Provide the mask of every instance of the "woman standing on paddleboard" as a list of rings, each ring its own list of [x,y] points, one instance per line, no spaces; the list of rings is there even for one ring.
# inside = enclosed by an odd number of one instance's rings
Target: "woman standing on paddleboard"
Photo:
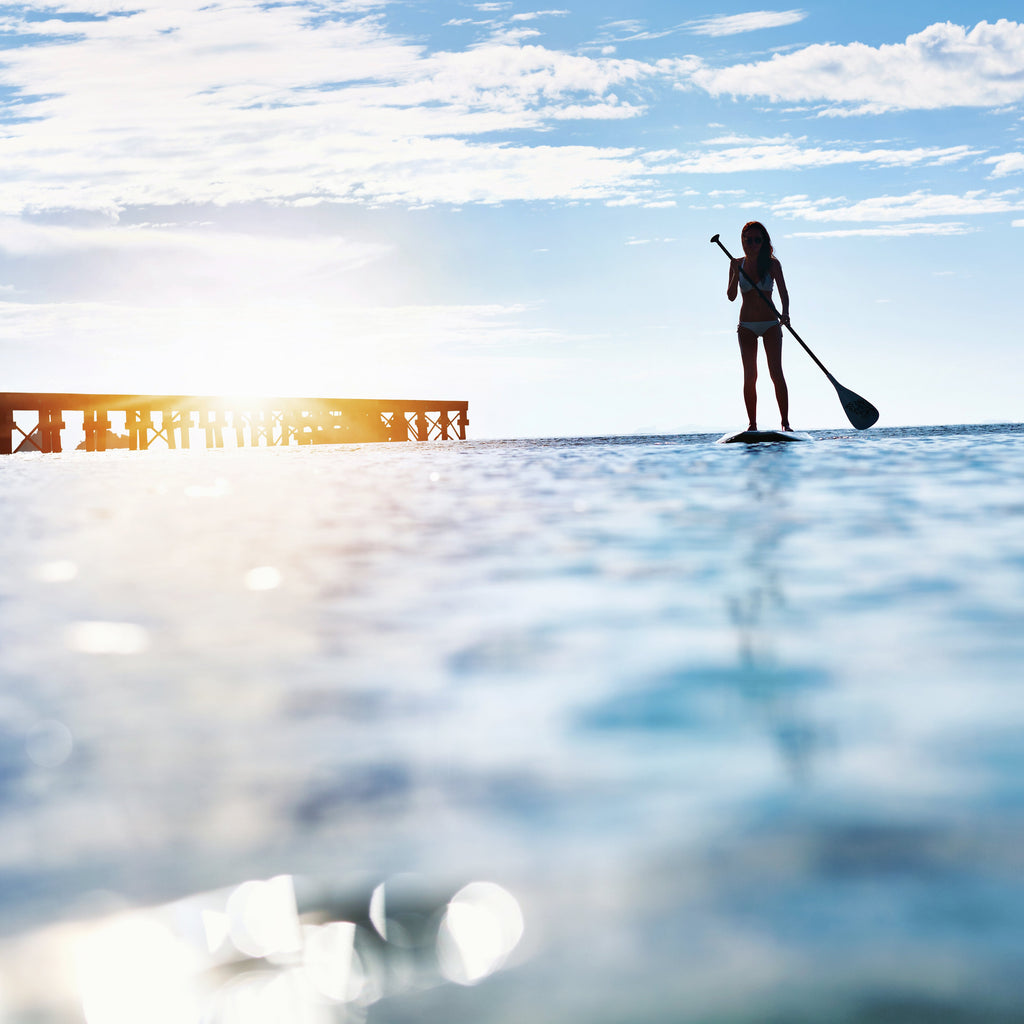
[[[743,393],[750,430],[756,430],[756,391],[758,338],[762,336],[769,372],[774,385],[783,431],[791,430],[788,415],[788,390],[782,367],[782,323],[788,324],[789,297],[780,262],[775,258],[769,234],[760,222],[750,221],[742,228],[741,237],[744,257],[731,262],[727,293],[729,301],[735,301],[738,292],[743,294],[737,331],[744,373]],[[775,284],[782,304],[781,314],[777,315],[770,304],[758,294],[758,290],[770,300]]]

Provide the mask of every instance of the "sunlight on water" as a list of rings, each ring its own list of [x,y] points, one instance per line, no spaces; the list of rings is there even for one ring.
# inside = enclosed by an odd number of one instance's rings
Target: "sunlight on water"
[[[213,484],[190,484],[184,487],[184,494],[191,498],[224,498],[232,492],[228,481],[219,477]]]
[[[78,571],[78,567],[74,562],[67,560],[55,560],[38,564],[35,568],[33,574],[36,579],[45,582],[67,582],[76,578]]]
[[[442,971],[448,978],[461,984],[474,984],[494,973],[519,943],[523,933],[524,924],[521,909],[509,892],[492,883],[472,883],[458,892],[448,904],[438,935],[438,955]]]
[[[245,575],[245,586],[251,591],[263,591],[275,589],[281,585],[282,576],[279,570],[271,566],[262,566],[249,570]]]
[[[238,951],[251,958],[269,958],[292,953],[301,948],[301,932],[292,879],[284,875],[267,881],[250,881],[238,887],[227,901],[228,936]]]
[[[430,990],[449,980],[471,985],[498,971],[521,938],[524,923],[517,902],[508,891],[492,883],[470,883],[446,902],[437,891],[409,902],[407,885],[399,884],[393,908],[396,935],[389,943],[369,924],[371,901],[379,910],[386,883],[378,884],[370,900],[361,900],[356,893],[330,894],[304,880],[302,912],[296,902],[296,881],[288,875],[264,880],[250,880],[230,889],[204,893],[151,909],[122,912],[88,923],[44,930],[32,937],[31,964],[66,961],[74,965],[74,998],[87,1024],[224,1024],[228,1022],[298,1024],[313,1020],[336,1024],[388,997]],[[60,976],[51,971],[41,985],[51,996],[59,992]],[[331,920],[340,899],[358,920]],[[20,1018],[0,1015],[4,1024]],[[435,946],[442,954],[441,964],[434,954]]]
[[[356,926],[351,922],[338,922],[326,924],[311,930],[305,941],[304,964],[308,979],[316,991],[326,998],[338,1003],[348,1003],[358,1001],[367,987],[367,977],[360,958],[355,948]]]
[[[197,1019],[194,981],[199,965],[199,959],[163,924],[142,914],[132,914],[116,918],[88,932],[79,942],[76,956],[83,1013],[88,1024],[136,1024],[141,1020],[162,1024],[176,1024]]]
[[[386,901],[386,889],[384,884],[380,884],[373,891],[370,902],[369,911],[369,919],[380,937],[386,941],[388,937],[387,932]]]
[[[89,654],[110,654],[125,655],[140,654],[149,647],[149,637],[145,628],[134,623],[95,621],[75,623],[67,629],[67,646],[73,651]]]
[[[0,458],[0,785],[0,1024],[499,1024],[533,1020],[571,1024],[933,1024],[1012,1024],[1024,1003],[1024,689],[1018,683],[1024,658],[1024,429],[995,427],[821,433],[815,443],[744,449],[702,436],[16,456]]]

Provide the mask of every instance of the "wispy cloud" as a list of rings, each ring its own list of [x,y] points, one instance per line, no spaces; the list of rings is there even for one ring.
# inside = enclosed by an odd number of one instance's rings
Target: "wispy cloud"
[[[965,217],[1008,213],[1024,210],[1024,192],[1017,190],[998,192],[986,192],[978,190],[959,195],[953,194],[935,194],[921,190],[898,196],[878,196],[851,202],[843,198],[812,198],[803,195],[787,197],[772,206],[776,216],[813,221],[886,222],[892,223],[936,217]]]
[[[637,20],[617,20],[604,23],[599,43],[612,42],[616,43],[629,42],[652,41],[666,37],[679,31],[678,27],[674,26],[662,29],[651,29],[645,22]]]
[[[809,144],[805,138],[780,137],[760,139],[728,136],[710,140],[701,149],[686,153],[656,153],[649,157],[661,173],[724,174],[745,172],[788,171],[852,164],[873,165],[887,167],[926,165],[938,166],[980,155],[982,151],[963,145],[948,147],[914,147],[902,149],[886,146],[863,148],[841,144]]]
[[[5,50],[0,83],[8,89],[4,179],[0,186],[0,213],[72,208],[110,210],[147,204],[321,201],[431,203],[499,202],[512,199],[609,198],[621,194],[644,169],[629,150],[495,141],[494,133],[543,131],[566,119],[624,119],[644,112],[643,85],[684,79],[696,66],[695,59],[650,62],[587,57],[531,45],[490,42],[465,51],[427,53],[423,47],[392,36],[365,5],[343,6],[340,14],[324,21],[306,6],[186,1],[173,6],[138,9],[76,23],[70,40],[67,22],[15,22],[15,31],[32,32],[32,44]]]
[[[986,158],[984,162],[993,166],[991,177],[996,178],[1016,173],[1024,172],[1024,153],[1017,152]]]
[[[785,237],[818,239],[823,238],[877,237],[958,236],[973,233],[977,228],[958,222],[910,224],[893,224],[868,227],[788,232]]]
[[[562,17],[567,16],[572,12],[562,9],[553,9],[533,12],[524,12],[511,15],[511,21],[529,21],[536,20],[543,17]]]
[[[693,82],[713,95],[764,96],[773,101],[823,104],[829,112],[865,114],[897,110],[961,107],[999,107],[1024,101],[1024,79],[1019,72],[1024,65],[1024,25],[1003,18],[994,24],[983,21],[971,29],[947,22],[933,25],[899,43],[874,47],[863,44],[815,44],[787,54],[775,54],[770,60],[718,68],[703,67],[693,75]]]
[[[693,34],[717,37],[750,32],[764,29],[782,27],[800,22],[807,17],[806,12],[799,10],[777,11],[766,11],[762,10],[733,15],[712,16],[688,22],[683,27]]]

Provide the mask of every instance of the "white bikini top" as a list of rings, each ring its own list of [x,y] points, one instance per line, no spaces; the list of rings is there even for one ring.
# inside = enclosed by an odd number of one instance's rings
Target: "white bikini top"
[[[763,292],[769,296],[772,292],[774,283],[770,269],[765,274],[761,281],[757,282],[757,287]],[[745,272],[741,270],[739,274],[739,284],[740,290],[744,293],[751,291],[754,287],[745,275]]]

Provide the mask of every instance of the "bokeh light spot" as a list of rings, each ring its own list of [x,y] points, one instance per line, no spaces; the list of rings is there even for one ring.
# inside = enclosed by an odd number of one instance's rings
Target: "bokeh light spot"
[[[373,889],[369,906],[369,919],[378,933],[386,942],[387,938],[387,930],[385,886],[383,882]]]
[[[249,570],[245,575],[245,587],[252,591],[266,591],[276,589],[282,583],[282,575],[278,569],[272,566],[261,566]]]
[[[198,966],[194,954],[163,924],[143,914],[116,917],[86,934],[79,942],[76,957],[83,1014],[88,1024],[172,1024],[196,1019],[197,1012],[194,979]]]
[[[438,933],[437,948],[439,962],[444,975],[458,984],[473,985],[497,971],[521,940],[524,927],[523,916],[518,902],[508,891],[493,883],[477,882],[466,886],[457,893],[449,903]]]
[[[54,560],[38,564],[34,569],[32,574],[37,581],[49,583],[69,582],[78,576],[78,566],[70,560]]]
[[[128,655],[142,653],[149,647],[149,635],[144,627],[131,623],[100,621],[85,621],[75,623],[69,627],[66,638],[67,645],[71,650],[89,654],[107,654]]]
[[[255,959],[298,951],[301,947],[302,938],[292,876],[284,875],[264,881],[248,881],[239,886],[230,896],[227,903],[228,928],[231,941],[239,951]]]
[[[356,925],[350,922],[332,922],[321,926],[307,929],[304,956],[304,962],[308,980],[318,993],[336,1002],[351,1002],[359,999],[366,987],[366,973],[355,947]]]
[[[26,740],[26,751],[28,756],[36,765],[46,768],[57,768],[71,756],[74,744],[71,730],[63,723],[57,720],[47,719],[39,722],[29,730]]]

